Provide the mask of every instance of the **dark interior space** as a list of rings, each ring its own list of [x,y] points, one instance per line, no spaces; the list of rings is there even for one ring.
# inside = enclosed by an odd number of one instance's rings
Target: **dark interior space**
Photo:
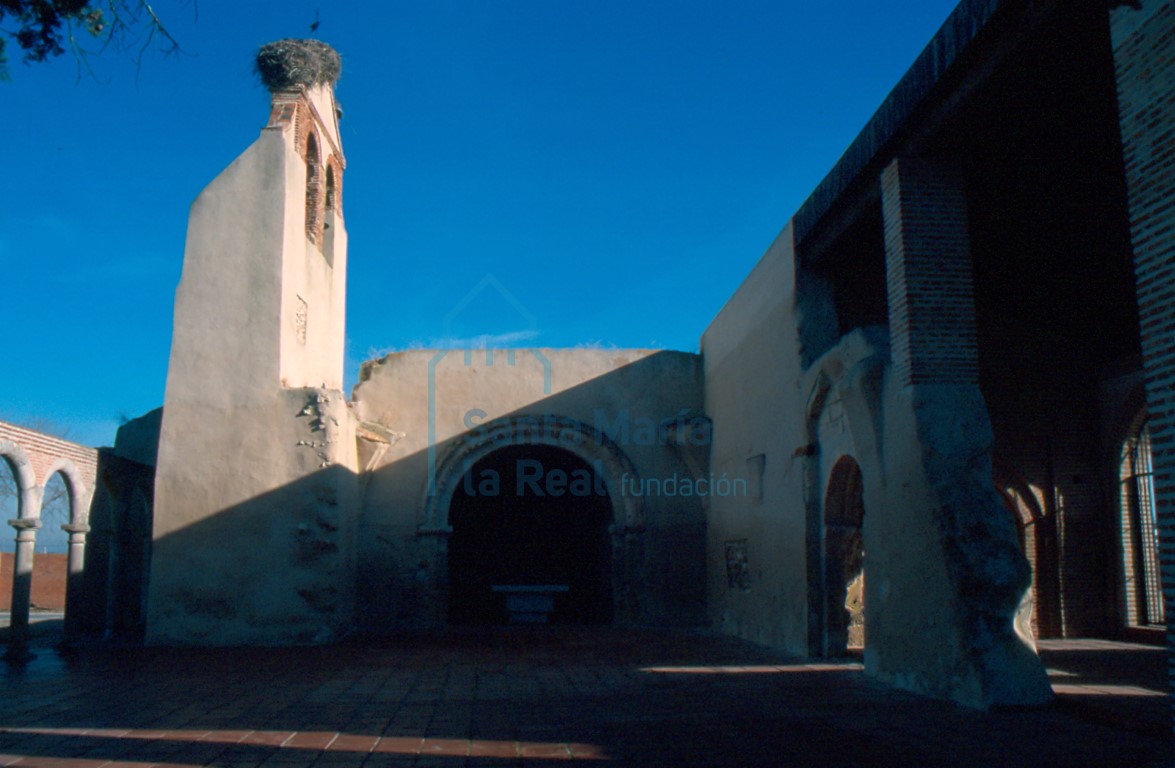
[[[553,610],[546,619],[555,624],[609,624],[612,618],[610,525],[612,517],[611,503],[602,480],[589,464],[567,450],[545,445],[505,445],[471,466],[451,501],[449,517],[452,533],[449,540],[449,620],[457,624],[510,623],[505,596],[493,586],[566,586],[566,592],[553,593]]]
[[[831,282],[839,332],[841,337],[858,328],[888,325],[886,266],[883,220],[879,200],[874,200],[845,232],[833,243],[820,270]]]
[[[961,163],[966,177],[975,277],[982,384],[987,395],[1033,397],[1032,389],[1085,387],[1113,362],[1139,354],[1139,335],[1112,61],[1106,15],[1094,8],[1064,8],[1013,53],[940,133],[933,151]],[[1097,55],[1073,56],[1073,50],[1092,51]]]
[[[1120,623],[1116,501],[1103,433],[1106,408],[1101,401],[1101,382],[1139,366],[1140,343],[1112,56],[1105,10],[1081,4],[1054,11],[951,116],[930,143],[928,153],[958,163],[966,181],[974,276],[981,388],[994,426],[996,460],[1043,493],[1045,523],[1056,532],[1060,575],[1036,573],[1042,634],[1108,637]]]
[[[860,467],[851,457],[844,456],[834,465],[829,481],[825,504],[825,538],[826,656],[843,656],[850,650],[862,650],[865,645],[864,593],[863,482]]]

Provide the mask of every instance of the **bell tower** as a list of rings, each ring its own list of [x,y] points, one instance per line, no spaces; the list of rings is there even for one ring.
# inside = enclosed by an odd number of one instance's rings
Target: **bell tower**
[[[279,378],[283,387],[322,386],[341,390],[344,346],[346,239],[342,206],[342,188],[345,163],[338,125],[340,113],[332,88],[341,70],[339,56],[332,48],[316,40],[281,40],[262,47],[257,58],[257,71],[272,95],[270,118],[265,131],[279,134],[287,148],[299,157],[286,168],[285,183],[286,208],[283,235]]]
[[[281,40],[261,47],[255,68],[272,95],[268,122],[257,139],[201,192],[191,207],[181,280],[176,292],[174,326],[158,454],[147,641],[153,644],[281,644],[331,640],[350,625],[354,561],[352,539],[356,497],[354,420],[342,391],[347,241],[342,209],[344,160],[333,88],[341,69],[338,53],[317,40]]]

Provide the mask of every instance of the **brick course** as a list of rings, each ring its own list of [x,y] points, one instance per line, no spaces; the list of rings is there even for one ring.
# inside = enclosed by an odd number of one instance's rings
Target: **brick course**
[[[49,478],[48,473],[58,459],[67,459],[73,463],[87,489],[93,489],[97,470],[98,450],[32,430],[0,421],[0,439],[11,441],[22,449],[27,456],[38,485],[43,487]]]
[[[977,342],[969,242],[966,223],[966,202],[960,180],[949,167],[935,161],[902,157],[893,161],[880,176],[886,252],[889,323],[894,371],[903,384],[934,383],[976,383],[978,379]]]
[[[67,571],[67,555],[62,553],[37,553],[34,557],[34,566],[31,584],[31,606],[36,609],[62,611],[65,606]],[[13,555],[9,552],[2,552],[0,556],[0,611],[10,611],[13,586]]]

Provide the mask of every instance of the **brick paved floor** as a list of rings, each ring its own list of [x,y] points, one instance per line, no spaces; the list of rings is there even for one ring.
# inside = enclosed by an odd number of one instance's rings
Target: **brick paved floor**
[[[494,630],[424,633],[324,648],[270,650],[90,650],[75,658],[62,658],[47,648],[24,670],[0,669],[0,766],[225,766],[229,768],[317,766],[547,766],[578,759],[603,765],[664,766],[1143,766],[1170,764],[1170,744],[1064,706],[1031,711],[982,714],[888,689],[868,679],[852,664],[804,664],[739,641],[700,634],[503,628]]]
[[[1044,640],[1038,642],[1038,649],[1049,673],[1060,707],[1071,709],[1080,716],[1136,732],[1154,735],[1170,734],[1172,720],[1167,678],[1168,668],[1166,648],[1147,645],[1094,639],[1076,640]]]

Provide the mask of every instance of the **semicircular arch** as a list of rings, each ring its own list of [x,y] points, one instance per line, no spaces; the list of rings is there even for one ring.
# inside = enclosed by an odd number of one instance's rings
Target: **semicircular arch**
[[[35,475],[30,461],[24,450],[17,444],[8,440],[0,439],[0,459],[6,462],[11,470],[17,485],[18,513],[18,518],[39,518],[40,513],[38,488]]]
[[[423,532],[451,533],[448,515],[452,498],[465,473],[480,460],[500,448],[510,445],[544,445],[564,449],[589,463],[603,478],[613,509],[612,533],[643,531],[645,519],[641,496],[622,493],[622,484],[626,477],[634,485],[640,481],[635,466],[620,447],[600,430],[570,418],[549,415],[540,417],[524,415],[505,417],[489,422],[458,438],[437,463],[425,490]]]
[[[47,484],[54,474],[60,473],[64,480],[69,496],[71,524],[85,524],[88,518],[89,496],[91,489],[87,488],[80,471],[70,459],[61,457],[55,460],[45,473],[43,481]]]

